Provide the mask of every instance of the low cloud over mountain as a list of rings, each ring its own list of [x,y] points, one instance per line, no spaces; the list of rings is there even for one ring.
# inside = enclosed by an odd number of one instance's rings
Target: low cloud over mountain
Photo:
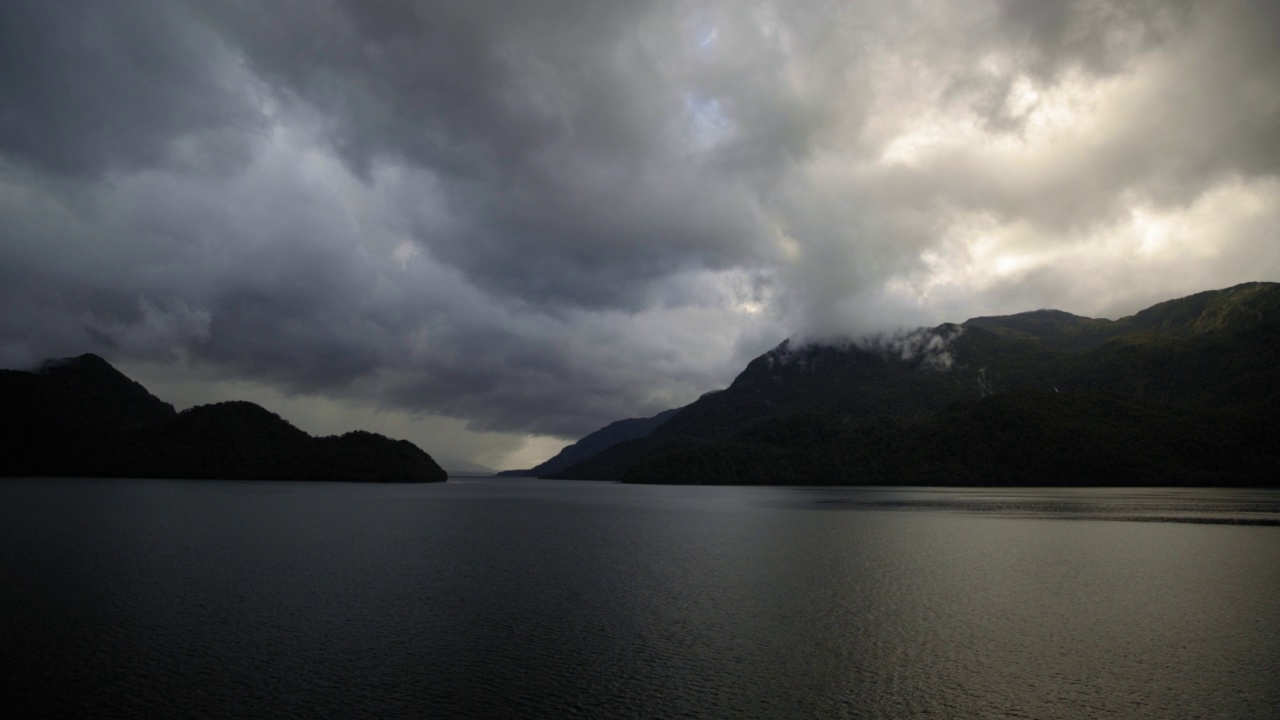
[[[900,2],[519,2],[146,0],[126,3],[14,1],[0,7],[0,365],[19,368],[45,357],[98,352],[148,382],[180,387],[193,402],[220,399],[247,385],[290,398],[316,423],[341,425],[345,416],[381,414],[405,437],[447,433],[463,458],[497,466],[536,464],[551,438],[573,438],[617,418],[652,415],[726,383],[746,362],[786,336],[840,337],[1042,307],[1117,318],[1160,299],[1248,280],[1280,280],[1280,13],[1272,2],[940,1]]]

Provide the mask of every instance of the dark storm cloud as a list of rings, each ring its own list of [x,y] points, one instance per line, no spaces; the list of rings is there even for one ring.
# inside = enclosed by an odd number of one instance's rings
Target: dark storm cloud
[[[1280,170],[1280,13],[1273,2],[962,1],[829,3],[818,0],[451,2],[404,0],[41,2],[18,0],[0,8],[0,361],[10,365],[89,350],[139,362],[172,363],[227,381],[252,380],[301,397],[321,396],[459,418],[485,430],[579,435],[615,418],[655,413],[724,383],[752,356],[794,331],[835,334],[1043,306],[1104,312],[1182,289],[1171,277],[1211,287],[1280,271],[1266,228],[1278,210],[1274,180]]]
[[[643,17],[647,3],[418,3],[399,0],[325,0],[302,3],[213,3],[209,13],[226,35],[236,41],[261,77],[317,106],[332,124],[332,139],[348,159],[364,168],[379,155],[401,158],[445,172],[474,177],[487,175],[505,166],[527,164],[530,152],[547,146],[575,129],[565,126],[570,113],[589,113],[592,119],[585,137],[576,138],[622,154],[633,154],[655,140],[652,123],[631,113],[641,109],[623,85],[605,83],[598,61],[609,55],[636,16]],[[560,77],[562,72],[575,73],[587,83]]]
[[[191,140],[187,152],[201,152],[203,162],[224,158],[243,149],[237,133],[250,129],[257,118],[253,108],[229,83],[231,71],[214,35],[190,18],[182,3],[154,0],[103,3],[92,0],[11,0],[0,5],[0,151],[5,157],[63,175],[95,174],[113,166],[129,169],[164,163],[183,149],[172,146],[180,137]]]
[[[212,14],[227,37],[234,38],[256,72],[289,97],[296,97],[323,115],[327,138],[359,173],[380,162],[427,168],[439,178],[448,217],[415,230],[418,240],[437,258],[460,269],[485,289],[536,303],[639,309],[652,299],[646,293],[652,281],[687,268],[721,269],[772,258],[759,216],[760,197],[795,160],[804,158],[830,97],[799,96],[783,83],[788,62],[763,41],[737,66],[719,67],[700,57],[696,38],[711,25],[694,21],[682,2],[601,3],[582,0],[530,4],[501,2],[449,3],[349,1],[278,6],[222,5]],[[691,114],[713,125],[719,112],[735,116],[732,138],[712,153],[700,153],[689,129]],[[811,28],[797,42],[817,43],[820,28]]]
[[[724,361],[707,363],[697,352],[661,346],[670,331],[641,330],[627,312],[600,317],[569,310],[550,313],[483,295],[458,272],[412,251],[414,219],[401,206],[409,198],[420,206],[435,190],[413,173],[384,173],[366,187],[337,161],[315,153],[308,138],[285,133],[259,144],[254,162],[233,178],[145,171],[66,194],[59,184],[0,182],[0,207],[10,221],[0,233],[5,262],[0,263],[0,334],[5,365],[30,365],[45,357],[95,350],[115,359],[171,361],[179,355],[201,372],[223,379],[254,378],[294,394],[319,394],[465,418],[481,429],[577,435],[625,414],[657,412],[720,380]],[[652,389],[652,367],[670,372],[662,392]],[[705,293],[682,293],[688,302],[705,301]]]

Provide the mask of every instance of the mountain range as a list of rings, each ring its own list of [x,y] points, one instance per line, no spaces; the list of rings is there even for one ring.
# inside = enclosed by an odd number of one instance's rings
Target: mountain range
[[[1280,284],[1257,282],[1171,300],[1115,321],[1048,310],[993,316],[834,343],[784,342],[750,362],[728,387],[652,417],[620,420],[590,434],[535,468],[505,473],[557,478],[615,480],[638,483],[953,485],[1201,485],[1276,486],[1280,477]],[[47,362],[34,372],[0,370],[0,475],[388,481],[441,481],[447,476],[429,455],[412,444],[361,431],[315,438],[258,405],[237,400],[179,411],[92,354]]]
[[[1280,468],[1280,284],[1258,282],[1167,301],[1118,320],[1087,318],[1056,310],[1040,310],[824,344],[783,343],[750,362],[729,387],[669,413],[645,435],[619,440],[565,467],[538,472],[543,477],[622,480],[642,483],[1008,485],[1274,485]]]
[[[334,480],[369,482],[429,482],[446,480],[445,471],[425,452],[409,442],[358,430],[334,437],[313,437],[255,403],[236,401],[199,406],[179,412],[94,354],[46,362],[35,372],[0,370],[0,397],[4,397],[4,412],[0,414],[0,476],[162,477],[167,478]]]

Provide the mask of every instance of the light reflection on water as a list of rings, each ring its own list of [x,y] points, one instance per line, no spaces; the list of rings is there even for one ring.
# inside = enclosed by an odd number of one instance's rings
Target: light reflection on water
[[[1280,526],[1280,492],[1262,489],[1132,488],[809,488],[803,502],[830,509],[920,510],[1051,519],[1208,523]]]
[[[554,717],[1273,717],[1280,709],[1280,492],[1253,490],[650,487],[596,483],[493,480],[422,486],[174,481],[13,480],[0,482],[0,632],[5,641],[0,696],[45,716]]]

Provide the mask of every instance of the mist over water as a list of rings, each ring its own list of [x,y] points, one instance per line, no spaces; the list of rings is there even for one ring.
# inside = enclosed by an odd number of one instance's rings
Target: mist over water
[[[175,481],[0,481],[0,631],[6,642],[0,695],[40,716],[555,717],[1270,717],[1280,710],[1280,496],[1275,491],[1104,489],[1075,490],[706,488],[509,480],[419,486]]]

